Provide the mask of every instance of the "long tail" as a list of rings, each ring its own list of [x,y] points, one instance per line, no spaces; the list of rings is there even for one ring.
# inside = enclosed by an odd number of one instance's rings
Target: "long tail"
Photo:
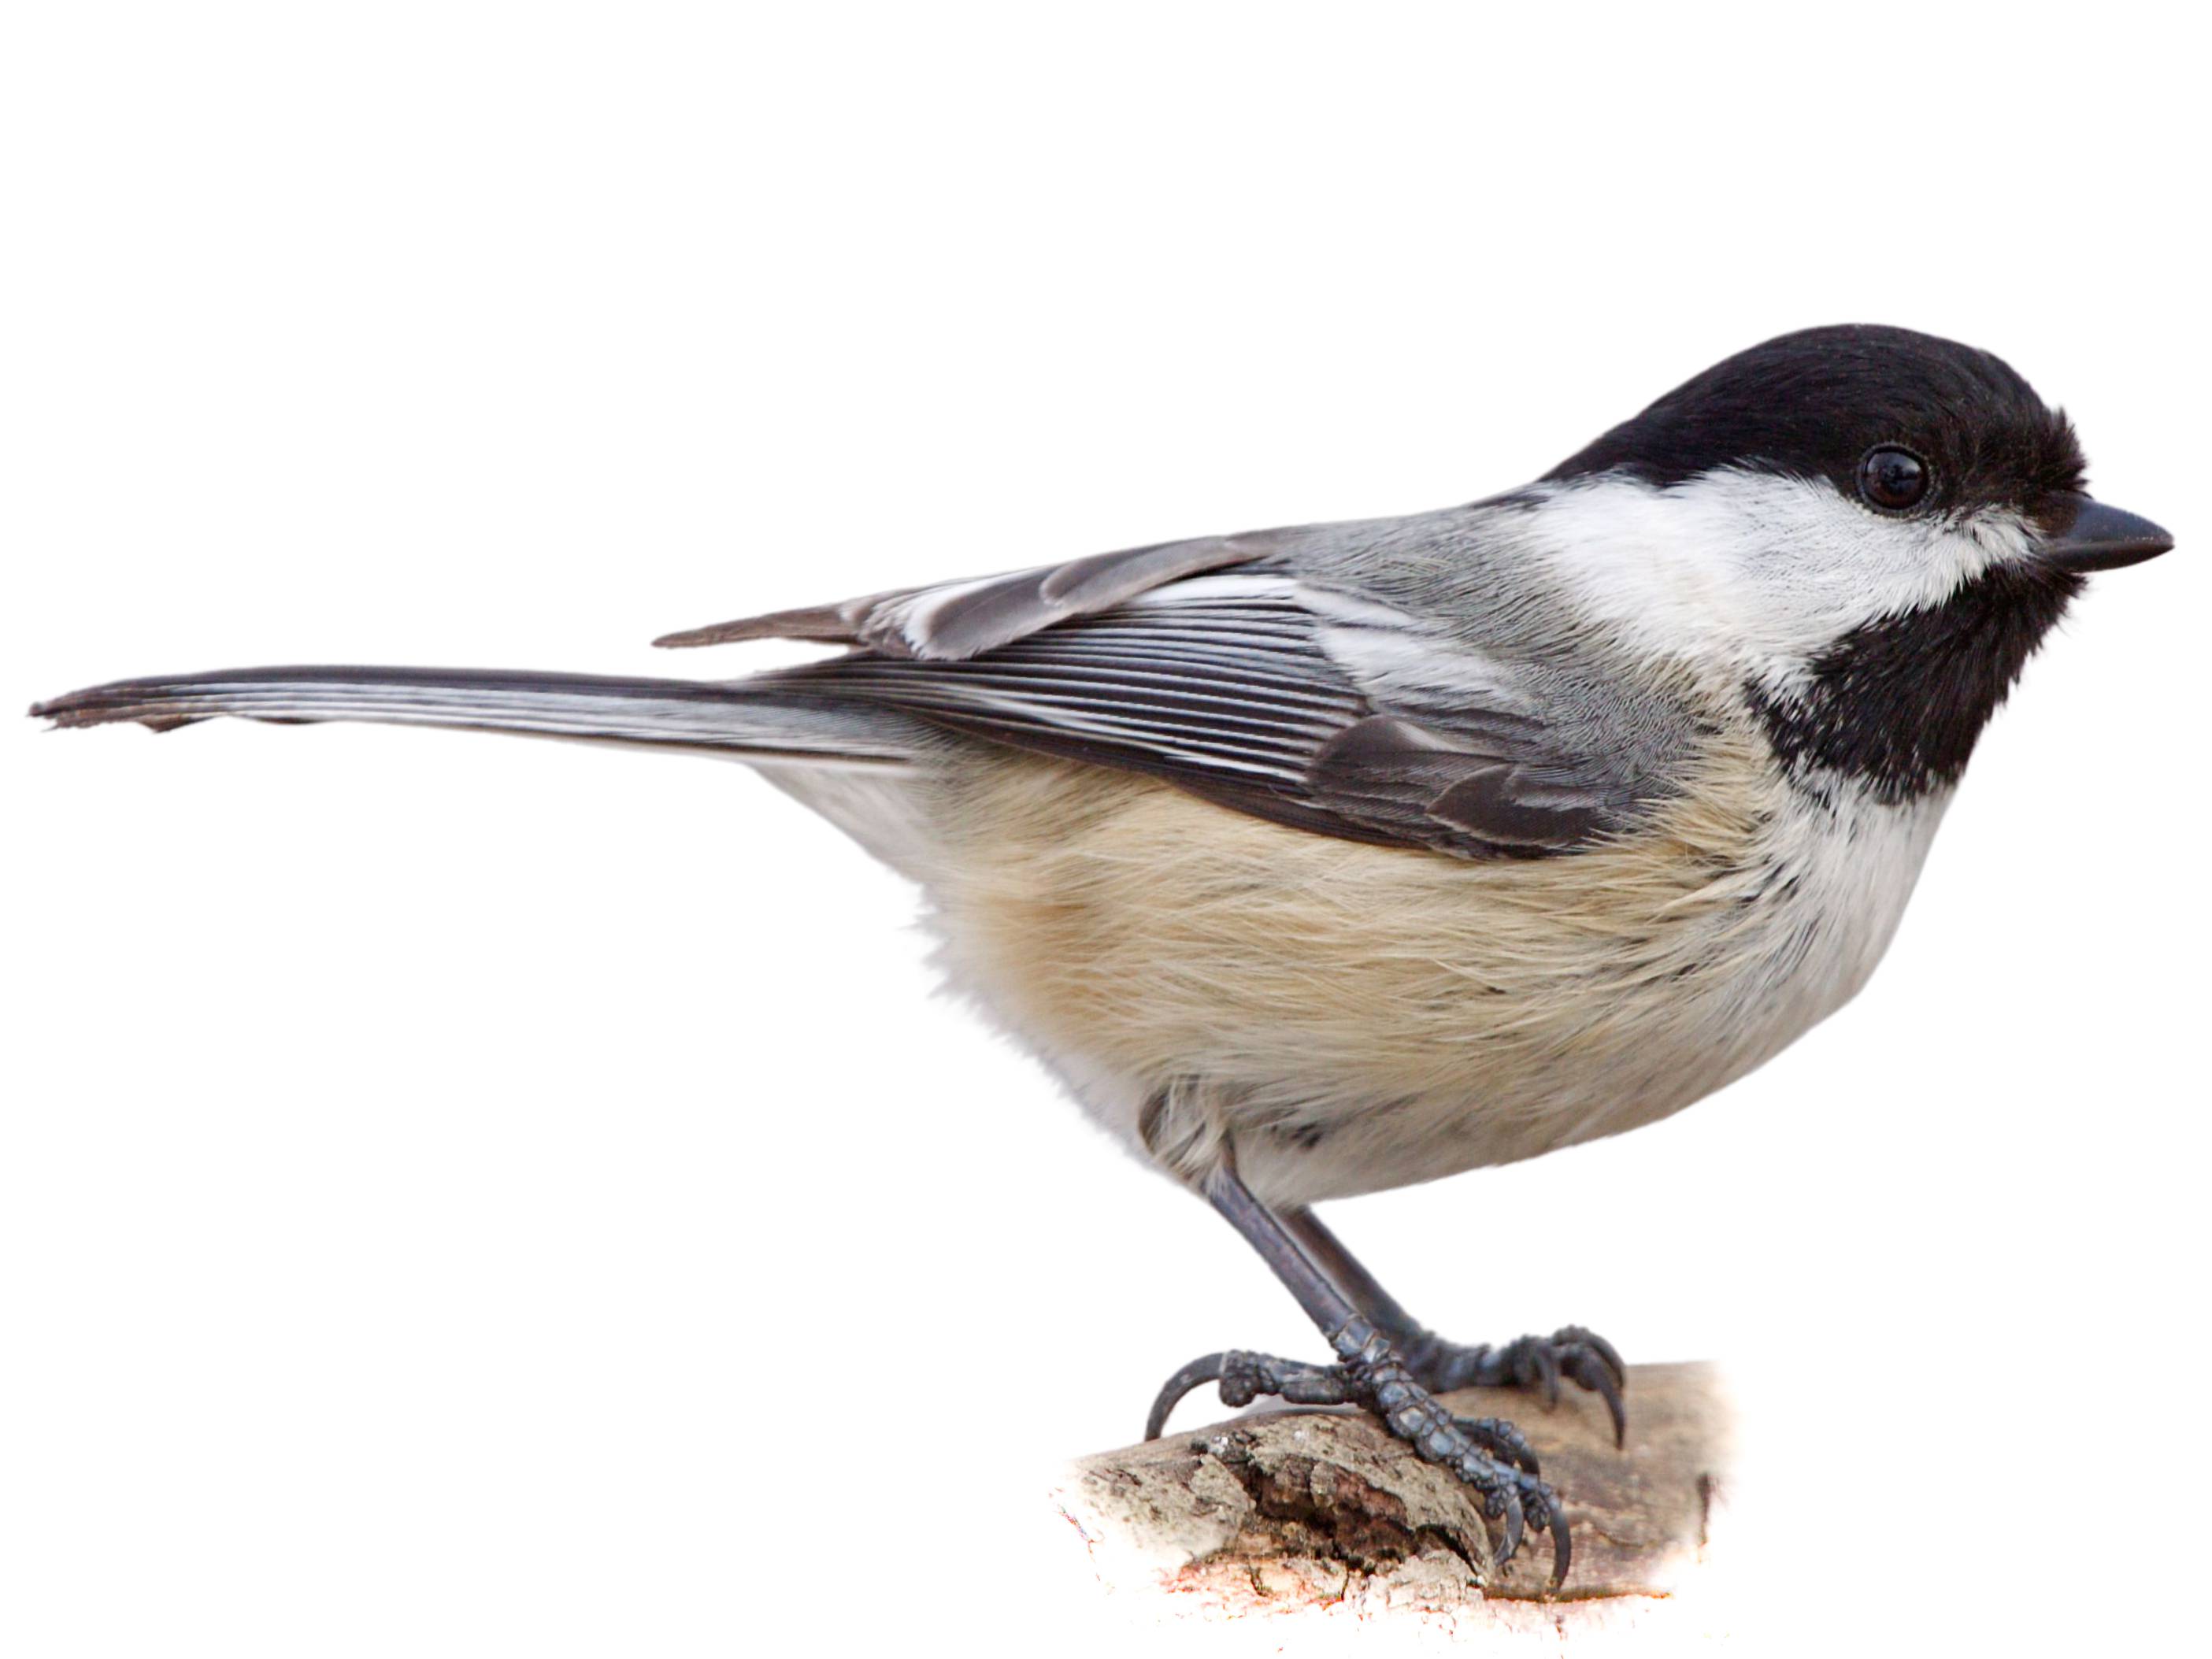
[[[753,756],[876,762],[909,760],[929,745],[928,729],[893,711],[784,688],[729,683],[499,671],[296,665],[118,681],[33,705],[29,713],[71,727],[134,720],[161,731],[221,714],[284,722],[348,720],[470,728],[641,744],[727,750]]]

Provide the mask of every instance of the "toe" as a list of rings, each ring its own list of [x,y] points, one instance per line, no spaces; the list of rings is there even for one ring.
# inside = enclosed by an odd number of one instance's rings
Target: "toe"
[[[1530,1476],[1540,1475],[1540,1467],[1534,1449],[1512,1423],[1496,1418],[1455,1418],[1456,1425],[1497,1458]]]
[[[1540,1385],[1547,1409],[1555,1408],[1559,1396],[1560,1369],[1559,1353],[1551,1342],[1532,1340],[1526,1346],[1534,1375],[1530,1380]]]

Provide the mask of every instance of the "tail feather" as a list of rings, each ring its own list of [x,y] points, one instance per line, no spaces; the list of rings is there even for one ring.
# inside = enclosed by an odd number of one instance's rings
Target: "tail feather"
[[[896,712],[836,698],[746,684],[502,671],[299,665],[131,679],[82,690],[32,707],[30,714],[69,728],[133,720],[161,731],[221,714],[282,722],[350,720],[468,728],[623,743],[854,761],[896,762],[912,758],[931,741],[927,727]]]

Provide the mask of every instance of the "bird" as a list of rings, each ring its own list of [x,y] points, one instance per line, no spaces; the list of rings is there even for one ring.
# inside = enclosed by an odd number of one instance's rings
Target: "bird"
[[[276,667],[123,679],[33,706],[64,728],[133,720],[161,731],[217,715],[458,726],[709,753],[744,761],[918,886],[944,976],[1141,1160],[1209,1203],[1255,1250],[1319,1330],[1325,1361],[1224,1349],[1176,1370],[1153,1403],[1148,1437],[1188,1390],[1358,1408],[1468,1487],[1510,1561],[1529,1534],[1549,1534],[1554,1588],[1573,1559],[1562,1502],[1511,1422],[1455,1416],[1437,1396],[1470,1383],[1583,1388],[1602,1398],[1621,1443],[1626,1370],[1613,1345],[1578,1325],[1496,1345],[1449,1342],[1407,1314],[1321,1220],[1316,1205],[1526,1158],[1655,1122],[1750,1072],[1853,997],[1883,956],[1979,734],[2088,578],[2170,550],[2165,530],[2089,496],[2075,426],[1990,352],[1899,327],[1849,324],[1785,333],[1700,372],[1528,484],[1435,512],[1194,538],[752,617],[663,636],[669,648],[795,639],[836,653],[729,680],[350,666]]]

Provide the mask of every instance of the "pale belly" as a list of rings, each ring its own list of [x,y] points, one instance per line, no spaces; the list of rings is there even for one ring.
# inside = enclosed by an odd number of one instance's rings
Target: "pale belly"
[[[1674,1112],[1765,1060],[1859,989],[1890,940],[1942,811],[1942,799],[1841,816],[1793,792],[1746,754],[1718,756],[1694,811],[1674,809],[1636,842],[1550,860],[1477,862],[1338,840],[1255,820],[1144,779],[1012,756],[903,799],[897,847],[876,847],[923,883],[951,981],[1054,1068],[1094,1115],[1170,1173],[1194,1180],[1232,1148],[1241,1174],[1267,1202],[1302,1203],[1417,1182],[1630,1129]]]

